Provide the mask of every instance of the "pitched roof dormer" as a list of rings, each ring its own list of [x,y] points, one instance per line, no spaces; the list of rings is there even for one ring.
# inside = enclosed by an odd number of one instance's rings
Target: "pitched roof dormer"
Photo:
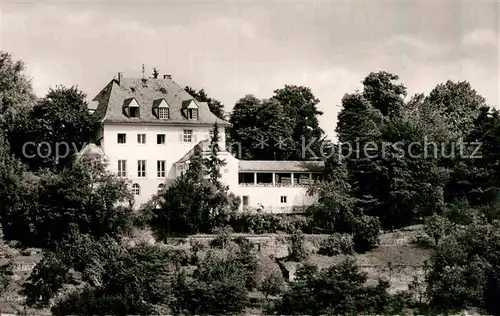
[[[189,99],[191,100],[186,100],[182,102],[182,111],[185,118],[189,120],[198,120],[199,114],[198,116],[199,109],[198,105],[194,99]]]
[[[164,98],[160,98],[153,101],[153,114],[159,119],[169,119],[170,115],[169,114],[170,108],[168,104]]]
[[[139,118],[140,116],[140,107],[136,99],[132,97],[132,98],[125,99],[123,105],[123,111],[126,116],[130,118]]]

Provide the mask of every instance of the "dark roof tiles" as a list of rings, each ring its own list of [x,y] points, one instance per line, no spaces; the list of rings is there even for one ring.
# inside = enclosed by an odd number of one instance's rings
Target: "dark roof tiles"
[[[122,78],[120,84],[114,79],[92,100],[99,102],[97,109],[94,113],[102,122],[115,122],[120,123],[135,122],[166,124],[208,124],[213,125],[216,121],[219,126],[229,126],[228,122],[219,118],[210,111],[207,103],[197,101],[181,87],[171,79],[167,78],[161,79],[148,79],[144,81],[142,79],[126,78]],[[168,120],[159,120],[154,114],[152,110],[156,101],[164,98],[170,109],[170,116]],[[183,102],[193,100],[198,106],[198,120],[189,120],[182,114]],[[123,112],[124,101],[131,102],[130,99],[135,99],[139,105],[140,109],[140,118],[128,118]]]

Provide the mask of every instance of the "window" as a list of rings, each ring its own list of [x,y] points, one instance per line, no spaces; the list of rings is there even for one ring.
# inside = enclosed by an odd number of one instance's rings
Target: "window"
[[[188,119],[191,120],[197,120],[198,118],[198,109],[188,109]]]
[[[191,130],[184,130],[183,133],[183,142],[188,142],[188,143],[192,142],[193,131]]]
[[[135,195],[140,195],[140,185],[136,183],[135,182],[132,186],[132,194]]]
[[[165,176],[165,164],[166,166],[165,160],[158,160],[157,163],[157,177],[160,178],[164,178]]]
[[[280,202],[283,204],[287,203],[287,196],[281,196],[280,198]]]
[[[168,119],[169,117],[169,108],[158,108],[158,115],[159,119]]]
[[[166,186],[162,183],[161,182],[158,186],[158,191],[162,191],[165,187]]]
[[[122,133],[119,133],[117,136],[117,142],[120,144],[125,144],[126,142],[126,134]]]
[[[129,117],[132,118],[139,118],[139,107],[130,107],[129,110],[129,114],[130,112]]]
[[[146,160],[138,160],[138,177],[146,177]]]
[[[243,206],[248,206],[249,204],[249,196],[243,196]]]
[[[118,177],[125,177],[127,176],[126,169],[126,160],[118,160]]]
[[[165,134],[157,134],[157,144],[165,144]]]
[[[146,142],[146,134],[137,134],[137,143],[140,144],[145,144]]]

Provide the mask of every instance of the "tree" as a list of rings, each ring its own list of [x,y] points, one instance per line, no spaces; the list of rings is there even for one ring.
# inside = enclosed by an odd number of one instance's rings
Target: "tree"
[[[295,261],[300,262],[304,261],[308,256],[309,254],[304,244],[304,236],[300,231],[296,230],[290,233],[287,239],[288,239],[289,245],[289,255],[287,259],[291,261]]]
[[[286,144],[288,151],[287,160],[306,160],[312,158],[318,158],[315,156],[320,154],[320,148],[325,136],[324,131],[320,128],[318,118],[324,113],[319,111],[317,106],[320,101],[313,94],[310,88],[303,86],[289,85],[285,85],[285,87],[280,89],[275,90],[272,98],[278,101],[284,107],[286,115],[292,120],[293,127],[292,128],[291,141]],[[303,148],[304,144],[309,144],[313,143],[309,148],[314,154]]]
[[[500,292],[499,280],[500,273],[498,266],[500,243],[500,234],[497,226],[479,221],[466,226],[456,226],[437,246],[431,258],[430,269],[426,276],[427,292],[430,302],[430,306],[439,311],[451,312],[461,310],[465,308],[476,307],[489,314],[497,314],[500,310],[498,299]]]
[[[478,207],[494,203],[500,193],[500,185],[499,181],[500,169],[498,169],[500,153],[500,115],[497,110],[483,107],[476,119],[473,123],[473,127],[469,134],[464,138],[464,153],[463,157],[458,157],[452,171],[450,183],[447,185],[445,193],[449,200],[460,199],[465,198],[471,206]]]
[[[52,247],[54,243],[69,238],[75,231],[96,236],[117,236],[130,230],[132,225],[133,219],[132,211],[128,204],[132,197],[126,182],[107,171],[105,164],[95,160],[88,160],[84,158],[75,162],[72,167],[64,170],[59,175],[47,171],[34,175],[27,176],[23,175],[20,182],[11,185],[11,189],[15,189],[16,195],[9,194],[2,213],[1,218],[6,238],[22,241],[26,246],[43,247]]]
[[[282,290],[284,285],[282,276],[278,274],[269,274],[264,280],[261,285],[260,289],[264,294],[267,301],[269,296],[275,296],[281,293]]]
[[[222,185],[219,181],[220,174],[218,170],[220,161],[217,155],[217,150],[213,151],[207,161],[203,158],[201,146],[197,145],[190,159],[189,167],[186,173],[177,178],[167,189],[160,193],[154,198],[156,206],[151,212],[150,224],[161,238],[165,238],[169,233],[168,228],[173,226],[174,232],[184,234],[203,232],[208,233],[213,227],[225,225],[230,215],[239,208],[239,199],[233,194],[228,192],[228,187]],[[207,171],[211,172],[207,180]]]
[[[475,91],[467,81],[454,82],[449,80],[445,83],[438,84],[425,99],[426,106],[430,107],[439,113],[443,116],[448,127],[452,133],[458,137],[466,135],[472,131],[474,121],[483,107],[487,106],[485,99]]]
[[[323,114],[316,108],[319,101],[307,87],[291,85],[287,85],[283,88],[275,90],[273,96],[268,100],[260,100],[252,95],[247,95],[239,100],[235,105],[231,114],[230,119],[232,126],[229,134],[231,142],[241,144],[243,159],[276,160],[308,160],[316,158],[320,153],[319,149],[324,139],[324,131],[319,127],[318,116]]]
[[[81,150],[91,139],[94,129],[94,122],[87,108],[86,95],[74,86],[70,88],[59,86],[55,89],[50,89],[46,96],[35,105],[31,111],[25,112],[14,119],[13,126],[9,134],[13,152],[33,171],[43,168],[49,168],[53,170],[61,170],[69,165],[75,153]]]
[[[118,315],[141,314],[151,314],[156,313],[171,300],[170,281],[173,266],[177,260],[172,251],[163,248],[143,244],[129,248],[125,248],[113,239],[108,237],[95,239],[85,235],[74,235],[71,241],[59,244],[55,251],[45,253],[42,259],[36,266],[24,287],[24,292],[27,296],[29,305],[44,306],[67,285],[72,283],[80,286],[69,290],[66,294],[61,296],[52,309],[53,315],[84,314],[113,314]],[[68,273],[70,269],[77,273]]]
[[[208,96],[204,90],[205,89],[202,89],[198,91],[191,87],[187,86],[186,85],[185,90],[185,91],[189,93],[191,95],[197,100],[201,102],[206,102],[208,105],[211,112],[221,119],[225,120],[224,106],[220,101],[213,98],[209,97]]]
[[[389,282],[381,280],[375,285],[366,286],[367,275],[360,271],[353,260],[348,259],[322,271],[306,266],[297,271],[298,278],[290,284],[290,289],[286,291],[276,307],[277,314],[298,315],[309,315],[372,314],[396,314],[401,311],[403,306],[397,303],[400,295],[391,295],[387,293]]]
[[[220,151],[219,141],[220,139],[218,126],[216,122],[213,129],[213,133],[210,144],[210,156],[207,158],[206,163],[210,180],[214,185],[219,186],[221,185],[220,180],[221,176],[220,172],[220,168],[227,164],[226,162],[222,159],[217,156]]]
[[[363,96],[372,106],[374,108],[380,111],[383,116],[387,116],[397,112],[404,104],[404,98],[406,95],[406,87],[402,84],[395,83],[399,80],[399,76],[383,71],[378,72],[371,72],[362,82],[364,87],[363,92]]]
[[[264,160],[278,160],[289,159],[292,146],[295,146],[293,142],[289,137],[293,132],[293,120],[296,118],[290,118],[287,113],[287,109],[276,99],[264,100],[260,100],[252,95],[248,95],[239,100],[234,107],[230,117],[230,122],[232,126],[230,133],[231,142],[241,145],[241,159]]]
[[[383,228],[397,228],[417,222],[423,217],[442,212],[445,204],[445,190],[449,177],[449,169],[446,158],[439,154],[453,146],[451,135],[442,121],[442,114],[428,106],[423,95],[416,95],[405,103],[403,98],[406,94],[406,88],[397,82],[398,76],[385,72],[369,73],[363,82],[364,87],[362,92],[344,96],[342,109],[339,115],[337,128],[342,154],[345,158],[350,182],[353,188],[353,194],[362,204],[363,209],[366,214],[379,217]]]
[[[237,314],[241,312],[248,304],[248,293],[247,284],[249,276],[253,276],[255,267],[254,265],[248,265],[246,261],[246,255],[244,249],[236,250],[225,249],[219,250],[212,250],[208,252],[206,256],[198,265],[192,274],[182,273],[177,276],[173,291],[176,299],[171,306],[175,314],[202,315],[214,315]]]
[[[451,227],[451,224],[447,218],[436,214],[435,214],[425,219],[425,231],[434,241],[437,246],[439,241],[448,233]]]
[[[3,128],[9,131],[11,122],[15,115],[19,115],[24,110],[32,107],[36,99],[31,83],[27,75],[24,73],[25,69],[25,64],[20,60],[13,60],[11,54],[6,52],[0,51],[0,122]]]

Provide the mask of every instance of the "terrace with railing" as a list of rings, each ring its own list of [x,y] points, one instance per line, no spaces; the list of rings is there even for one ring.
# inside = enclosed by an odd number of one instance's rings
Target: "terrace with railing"
[[[240,186],[253,187],[308,187],[312,184],[322,180],[322,174],[318,173],[293,173],[271,172],[239,172],[239,177],[238,182]]]

